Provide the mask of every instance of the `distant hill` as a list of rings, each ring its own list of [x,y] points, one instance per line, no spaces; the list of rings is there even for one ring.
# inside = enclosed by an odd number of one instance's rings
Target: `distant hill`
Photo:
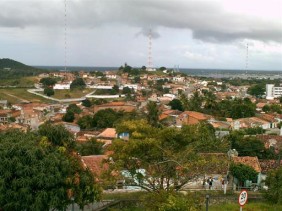
[[[8,69],[15,70],[26,70],[37,69],[30,66],[24,64],[20,62],[7,58],[2,58],[4,59],[0,59],[0,69],[10,70]]]
[[[23,77],[28,76],[32,76],[37,75],[44,72],[50,72],[47,70],[45,70],[37,68],[32,67],[19,62],[11,59],[5,58],[1,59],[0,60],[0,71],[1,79],[10,79]]]

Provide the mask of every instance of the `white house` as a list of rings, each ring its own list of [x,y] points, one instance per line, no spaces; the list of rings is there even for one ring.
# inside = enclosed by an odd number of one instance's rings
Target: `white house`
[[[53,88],[55,90],[63,90],[68,89],[66,90],[70,89],[70,83],[57,83],[59,84],[55,84]]]

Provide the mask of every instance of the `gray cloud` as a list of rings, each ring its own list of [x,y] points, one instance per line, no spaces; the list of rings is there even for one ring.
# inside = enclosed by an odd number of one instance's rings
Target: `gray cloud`
[[[156,29],[160,27],[187,29],[191,31],[195,39],[211,42],[229,42],[238,39],[253,39],[267,42],[272,41],[282,43],[282,24],[281,20],[272,20],[249,16],[245,14],[233,14],[224,10],[219,1],[211,1],[193,0],[189,1],[173,0],[106,0],[68,0],[68,26],[75,28],[91,28],[114,24],[123,24],[135,27],[140,27],[139,34],[148,35],[148,28]],[[0,6],[1,10],[0,17],[0,27],[20,27],[22,28],[31,26],[44,27],[63,27],[64,23],[64,1],[48,0],[49,1],[37,0],[18,1],[14,0],[0,0]],[[155,29],[152,37],[156,38],[160,36]]]

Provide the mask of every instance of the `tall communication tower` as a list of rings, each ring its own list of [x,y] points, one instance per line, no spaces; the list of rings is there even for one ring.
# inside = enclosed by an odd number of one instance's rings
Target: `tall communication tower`
[[[151,69],[153,68],[152,61],[152,32],[150,28],[148,36],[148,67],[146,68]]]
[[[65,8],[64,15],[64,69],[66,73],[67,67],[67,0],[65,0],[64,3]]]
[[[248,59],[249,61],[249,47],[247,42],[246,49],[246,57],[245,66],[245,70],[246,74],[247,74],[249,62]]]

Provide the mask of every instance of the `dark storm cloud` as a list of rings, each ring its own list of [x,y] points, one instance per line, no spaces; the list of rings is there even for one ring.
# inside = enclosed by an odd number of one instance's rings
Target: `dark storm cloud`
[[[227,42],[239,39],[254,39],[264,41],[269,41],[282,42],[282,24],[281,20],[272,20],[249,16],[245,14],[235,14],[225,11],[219,1],[213,1],[191,0],[189,1],[179,0],[92,0],[68,0],[68,26],[75,28],[91,28],[113,24],[124,24],[130,26],[142,28],[138,34],[147,34],[149,28],[156,29],[161,27],[187,29],[192,31],[193,37],[204,41],[217,42]],[[44,1],[40,0],[14,1],[0,0],[0,6],[1,10],[0,17],[0,27],[26,27],[30,26],[45,27],[62,27],[64,24],[64,2],[57,0]],[[153,34],[155,38],[159,36],[155,29]]]

